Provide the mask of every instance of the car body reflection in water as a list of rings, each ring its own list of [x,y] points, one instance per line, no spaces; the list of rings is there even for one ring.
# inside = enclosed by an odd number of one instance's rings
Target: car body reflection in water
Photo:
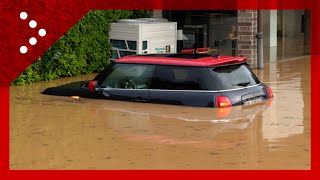
[[[204,142],[208,145],[213,145],[217,142],[208,139],[214,138],[215,136],[228,130],[239,130],[248,128],[257,118],[257,116],[262,116],[263,111],[267,109],[272,104],[272,99],[252,105],[228,107],[229,108],[203,108],[185,107],[166,105],[158,105],[160,108],[145,108],[145,106],[132,106],[126,107],[120,104],[118,105],[107,103],[96,110],[96,115],[107,123],[115,131],[130,140],[143,141],[150,141],[159,143],[176,144],[194,144],[198,145]],[[120,120],[111,116],[110,115],[110,111],[121,112],[123,116],[131,116],[127,119],[125,118]],[[156,122],[161,118],[163,122]],[[132,117],[136,117],[136,120],[132,120]],[[167,132],[165,133],[158,133],[160,132]]]

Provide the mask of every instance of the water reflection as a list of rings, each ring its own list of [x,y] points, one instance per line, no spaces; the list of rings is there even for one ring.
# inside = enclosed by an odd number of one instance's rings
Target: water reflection
[[[10,169],[17,169],[310,169],[310,61],[309,57],[297,60],[266,64],[264,70],[254,70],[260,79],[272,88],[274,96],[272,103],[266,102],[250,106],[240,106],[222,110],[214,109],[115,101],[79,98],[75,99],[67,97],[50,96],[39,94],[43,89],[76,81],[92,79],[95,75],[69,78],[23,86],[11,87],[10,108]]]

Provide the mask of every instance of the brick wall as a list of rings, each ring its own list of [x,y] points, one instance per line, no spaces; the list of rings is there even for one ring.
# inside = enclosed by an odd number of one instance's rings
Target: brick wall
[[[252,67],[256,67],[257,65],[257,42],[256,38],[257,30],[257,11],[255,10],[238,10],[238,43],[237,48],[238,52],[238,56],[242,56],[247,57],[247,61],[251,68]]]

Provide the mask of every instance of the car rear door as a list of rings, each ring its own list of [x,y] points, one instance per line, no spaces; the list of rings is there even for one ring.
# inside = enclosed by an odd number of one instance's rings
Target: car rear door
[[[153,76],[150,91],[150,101],[154,103],[158,103],[178,105],[195,106],[204,107],[213,106],[214,100],[214,95],[212,91],[208,91],[208,87],[206,87],[205,76],[209,76],[211,79],[211,76],[205,67],[186,67],[163,65],[156,65]]]

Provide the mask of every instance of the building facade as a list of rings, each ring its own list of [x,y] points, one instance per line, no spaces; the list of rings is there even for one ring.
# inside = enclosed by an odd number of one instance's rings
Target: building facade
[[[257,10],[171,10],[155,10],[152,17],[161,18],[165,18],[171,21],[177,22],[178,33],[177,50],[179,52],[184,49],[188,49],[205,47],[209,48],[209,52],[235,56],[245,56],[251,67],[256,67],[257,63],[257,40],[258,14]],[[262,10],[263,16],[262,24],[263,26],[263,49],[264,61],[269,62],[309,54],[310,52],[310,12],[303,10]]]

